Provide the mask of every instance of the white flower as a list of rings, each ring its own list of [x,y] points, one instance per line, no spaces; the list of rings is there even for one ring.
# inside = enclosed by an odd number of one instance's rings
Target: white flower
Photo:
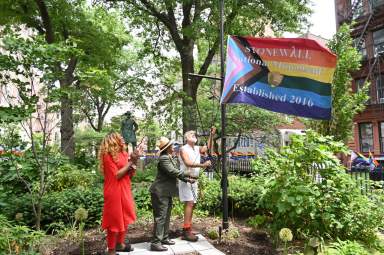
[[[288,228],[282,228],[279,233],[279,238],[284,242],[292,241],[293,237],[292,231]]]
[[[88,213],[86,209],[82,208],[78,208],[75,212],[75,217],[76,221],[77,221],[81,222],[87,219],[88,217]]]

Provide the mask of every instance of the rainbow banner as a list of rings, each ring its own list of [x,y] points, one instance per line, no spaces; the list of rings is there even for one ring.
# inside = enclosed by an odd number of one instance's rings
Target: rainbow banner
[[[231,36],[228,38],[225,83],[220,103],[240,103],[249,104],[272,111],[316,119],[331,119],[331,84],[336,65],[336,55],[312,39],[294,38],[260,38]]]

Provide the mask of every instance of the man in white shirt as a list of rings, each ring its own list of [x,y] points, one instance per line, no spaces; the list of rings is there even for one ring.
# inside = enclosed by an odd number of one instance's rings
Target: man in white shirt
[[[201,147],[196,145],[197,141],[196,132],[194,131],[189,131],[185,133],[184,137],[186,144],[181,147],[179,159],[181,172],[197,180],[199,176],[200,168],[210,167],[211,163],[210,161],[207,161],[202,164],[200,162],[200,153],[207,150],[206,146]],[[192,220],[193,210],[195,205],[197,201],[198,191],[198,182],[192,183],[179,182],[179,195],[180,201],[184,202],[184,215],[183,234],[182,239],[189,241],[197,241],[198,237],[192,233]]]

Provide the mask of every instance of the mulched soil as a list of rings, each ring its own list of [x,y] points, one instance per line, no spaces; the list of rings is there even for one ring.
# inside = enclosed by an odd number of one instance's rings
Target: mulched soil
[[[204,235],[215,247],[226,254],[247,255],[269,255],[280,254],[273,245],[269,237],[266,232],[257,230],[247,227],[244,220],[238,220],[231,222],[231,226],[236,227],[239,231],[240,236],[238,238],[229,240],[223,238],[221,242],[209,239],[207,233],[211,229],[218,229],[221,223],[219,219],[209,217],[194,220],[193,230]],[[87,230],[85,237],[84,249],[86,255],[99,254],[103,254],[106,246],[105,234],[98,229]],[[46,248],[42,249],[41,254],[48,255],[77,255],[81,254],[79,243],[68,240],[56,240],[54,243],[54,248]],[[127,237],[131,243],[147,242],[151,240],[152,223],[139,222],[130,226]],[[182,218],[177,218],[172,220],[170,233],[172,238],[180,236],[181,232]]]

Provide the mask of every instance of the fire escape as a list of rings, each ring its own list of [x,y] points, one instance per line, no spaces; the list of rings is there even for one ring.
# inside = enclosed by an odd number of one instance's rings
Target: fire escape
[[[369,8],[368,13],[364,13],[363,6],[363,0],[354,0],[351,5],[350,11],[344,21],[350,23],[354,21],[359,19],[363,20],[353,25],[357,31],[361,29],[358,37],[355,41],[355,46],[360,53],[363,49],[363,46],[366,40],[367,34],[370,27],[375,19],[378,15],[380,9],[373,5],[372,0],[369,0]],[[368,70],[364,83],[368,80],[370,80],[371,84],[375,84],[377,89],[376,91],[377,99],[376,101],[371,102],[371,104],[380,104],[380,108],[384,108],[384,95],[379,96],[379,92],[377,84],[379,82],[381,85],[384,80],[382,80],[381,71],[381,66],[383,61],[384,51],[384,45],[380,45],[374,48],[374,56],[367,60],[368,64]],[[384,7],[382,4],[381,8]],[[373,87],[371,85],[370,89]]]

